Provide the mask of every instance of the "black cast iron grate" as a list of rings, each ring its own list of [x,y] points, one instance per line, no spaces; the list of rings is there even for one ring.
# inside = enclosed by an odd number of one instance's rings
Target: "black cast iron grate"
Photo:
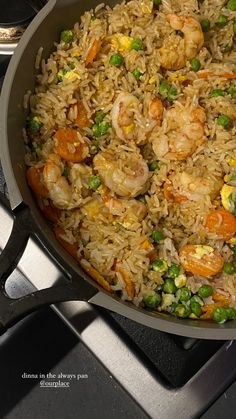
[[[225,341],[214,340],[203,340],[184,337],[168,334],[141,325],[115,313],[110,313],[113,325],[131,348],[131,350],[136,350],[141,359],[145,362],[152,373],[162,378],[163,385],[169,386],[173,388],[181,387],[200,370],[201,367],[217,352],[219,348],[225,344]]]

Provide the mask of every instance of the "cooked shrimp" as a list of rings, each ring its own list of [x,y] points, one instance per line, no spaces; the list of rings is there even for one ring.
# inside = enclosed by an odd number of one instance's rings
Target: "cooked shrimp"
[[[177,70],[181,68],[185,67],[187,60],[190,60],[195,57],[201,48],[204,42],[204,36],[200,24],[197,20],[190,16],[179,16],[175,14],[167,14],[166,17],[167,20],[170,24],[173,29],[180,30],[184,35],[184,39],[177,35],[171,34],[164,42],[163,47],[159,49],[161,63],[162,67],[169,70]]]
[[[123,150],[115,154],[111,151],[108,150],[102,151],[95,156],[93,161],[95,170],[97,170],[101,178],[107,187],[118,195],[124,197],[134,197],[145,191],[148,186],[147,184],[149,173],[147,164],[141,156],[136,156],[132,153]]]
[[[127,93],[120,93],[115,101],[111,112],[112,124],[115,130],[118,137],[124,141],[128,141],[134,139],[136,132],[134,120],[135,113],[135,109],[138,109],[139,105],[139,101],[134,95]]]
[[[72,162],[76,163],[81,162],[86,158],[89,152],[89,148],[78,131],[74,129],[70,128],[61,128],[56,131],[54,136],[55,142],[55,153],[68,162]]]
[[[59,155],[54,154],[50,154],[44,166],[43,173],[43,179],[46,186],[49,192],[49,196],[53,203],[57,208],[64,209],[72,209],[78,207],[81,203],[82,198],[81,195],[82,190],[81,169],[82,165],[78,164],[74,164],[70,169],[69,178],[70,184],[66,177],[62,175],[64,166]]]
[[[148,107],[149,121],[148,130],[152,129],[157,126],[161,126],[161,125],[163,118],[164,107],[162,102],[160,99],[156,98],[155,98],[151,100]]]
[[[154,152],[158,158],[163,158],[178,160],[185,160],[187,157],[192,155],[198,146],[204,142],[204,124],[206,120],[205,110],[199,106],[184,106],[179,103],[177,103],[166,112],[165,121],[166,123],[159,133],[153,132],[151,137]]]
[[[176,192],[174,195],[180,195],[185,197],[189,200],[196,201],[202,200],[205,196],[209,195],[211,199],[215,198],[219,192],[221,188],[223,183],[222,179],[218,176],[211,173],[201,173],[203,174],[188,173],[187,171],[181,172],[183,173],[173,174],[170,178],[173,183],[173,187]]]
[[[112,122],[113,127],[115,130],[118,137],[122,140],[127,142],[133,140],[138,143],[144,140],[146,136],[156,125],[160,126],[162,121],[164,108],[161,100],[157,98],[152,99],[148,105],[147,116],[140,112],[140,103],[138,99],[132,94],[122,92],[124,93],[120,93],[115,101],[111,112]]]
[[[147,213],[147,209],[145,204],[141,202],[134,199],[118,199],[110,197],[105,195],[103,199],[106,207],[107,207],[109,211],[112,215],[119,216],[124,222],[129,224],[132,225],[132,223],[143,220]]]

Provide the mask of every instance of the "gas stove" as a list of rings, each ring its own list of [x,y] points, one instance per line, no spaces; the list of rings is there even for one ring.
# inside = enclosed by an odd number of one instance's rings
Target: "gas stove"
[[[4,385],[0,390],[1,401],[0,417],[15,418],[40,417],[61,418],[89,417],[108,418],[135,418],[190,419],[200,417],[207,419],[224,416],[228,419],[235,417],[236,371],[235,363],[236,353],[236,342],[200,340],[176,336],[154,330],[138,324],[121,316],[83,302],[67,302],[41,310],[22,321],[0,337],[0,369]],[[7,281],[7,291],[11,297],[18,297],[36,289],[41,289],[51,286],[62,278],[62,274],[54,264],[34,241],[30,240],[17,269]],[[1,227],[0,248],[4,247],[12,227],[12,217],[9,208],[0,207],[0,223]],[[0,55],[0,85],[10,59],[10,55]],[[7,190],[1,168],[0,171],[0,189],[7,197]],[[31,10],[32,14],[24,19],[21,14],[21,22],[25,28],[37,11]],[[1,14],[0,31],[4,24]],[[12,19],[8,21],[5,15],[8,26],[12,24]],[[19,20],[14,22],[15,27],[19,26]]]

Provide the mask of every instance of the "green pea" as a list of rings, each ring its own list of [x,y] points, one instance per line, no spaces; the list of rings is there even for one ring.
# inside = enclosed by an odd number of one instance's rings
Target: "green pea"
[[[100,110],[95,113],[95,117],[94,119],[96,123],[97,124],[98,124],[102,122],[106,115],[102,110]]]
[[[134,77],[137,81],[141,78],[142,74],[140,70],[136,69],[134,69],[132,73]]]
[[[101,181],[99,176],[92,175],[91,177],[90,175],[88,182],[89,188],[95,190],[93,191],[97,190],[97,188],[101,185]]]
[[[217,119],[217,124],[227,129],[228,127],[229,129],[232,125],[232,122],[230,118],[228,116],[221,114],[223,115],[220,115]]]
[[[236,253],[236,245],[232,245],[231,247],[230,245],[230,249],[234,252],[232,253]]]
[[[224,53],[228,53],[231,52],[232,48],[232,45],[231,44],[228,44],[224,47],[223,51]]]
[[[89,242],[89,240],[81,239],[81,242],[84,247],[86,247]]]
[[[122,55],[118,53],[114,53],[116,54],[111,55],[109,62],[112,65],[118,67],[122,65],[124,61],[124,59]]]
[[[213,293],[213,289],[211,285],[203,285],[199,288],[198,293],[199,297],[201,298],[205,298],[210,297]]]
[[[222,27],[226,25],[228,21],[228,17],[224,15],[219,15],[216,21],[216,25],[220,27]]]
[[[91,17],[91,21],[95,21],[96,20],[96,16],[94,15],[92,16]]]
[[[235,269],[235,265],[234,267],[233,263],[229,262],[225,262],[223,268],[224,272],[230,275],[233,275],[234,274],[236,270]]]
[[[153,294],[155,295],[147,295],[143,297],[143,301],[145,305],[149,308],[153,308],[153,309],[157,307],[161,302],[161,295],[157,293]]]
[[[234,182],[236,181],[236,173],[234,173],[230,176],[230,180]]]
[[[217,97],[224,96],[225,93],[224,92],[222,89],[213,89],[211,92],[211,97]]]
[[[30,118],[28,123],[28,127],[30,131],[30,132],[34,134],[38,132],[42,126],[42,124],[37,116],[34,116]]]
[[[195,301],[191,302],[190,301],[190,306],[192,313],[194,313],[197,317],[201,316],[202,312],[201,305],[197,302],[193,302]]]
[[[179,317],[181,318],[185,318],[189,317],[191,313],[191,309],[188,307],[182,304],[178,304],[174,311],[174,314]]]
[[[197,295],[193,295],[190,300],[190,304],[193,303],[197,303],[201,306],[205,305],[204,304],[203,300]]]
[[[107,121],[103,121],[98,124],[94,124],[92,127],[92,130],[95,137],[98,137],[107,134],[111,126]]]
[[[200,70],[201,66],[201,64],[199,60],[200,59],[194,58],[191,60],[191,69],[196,72]]]
[[[60,82],[62,82],[66,73],[69,72],[65,69],[59,69],[59,70],[56,77],[58,78],[56,79]]]
[[[179,300],[182,302],[186,302],[190,299],[191,295],[191,293],[188,287],[184,287],[180,289],[179,296]]]
[[[146,200],[145,195],[141,195],[143,194],[140,195],[135,198],[139,201],[144,203],[145,204],[146,204]]]
[[[209,19],[205,19],[200,22],[201,23],[202,31],[205,32],[209,31],[210,27],[210,21]]]
[[[60,35],[60,41],[62,41],[66,43],[70,43],[73,42],[74,38],[74,34],[72,30],[63,30]]]
[[[164,260],[158,259],[160,260],[155,260],[152,264],[151,266],[153,270],[162,274],[163,274],[167,271],[168,267],[167,262]]]
[[[159,168],[159,165],[157,161],[152,161],[149,165],[149,169],[150,171],[154,171],[159,170],[160,166]]]
[[[66,166],[65,165],[62,173],[62,176],[67,177],[68,177],[69,171],[68,167]]]
[[[102,121],[99,125],[101,133],[101,135],[103,135],[107,134],[109,130],[111,127],[111,125],[106,121]]]
[[[158,230],[153,230],[151,234],[151,238],[152,238],[154,242],[158,242],[163,240],[164,238],[164,236],[162,232]]]
[[[169,268],[168,273],[168,277],[173,278],[175,278],[179,276],[180,272],[180,267],[177,265],[173,263]]]
[[[167,95],[167,100],[171,102],[172,101],[173,101],[175,97],[178,93],[176,88],[172,87],[170,88],[169,89]]]
[[[178,305],[176,302],[173,302],[170,307],[171,308],[171,312],[173,313]]]
[[[91,144],[90,149],[90,154],[93,155],[97,154],[99,150],[99,148],[97,144],[96,143],[92,143],[94,144]]]
[[[166,293],[171,294],[175,294],[175,293],[177,290],[177,288],[175,284],[173,279],[169,278],[167,278],[164,283],[163,286],[163,291]]]
[[[234,21],[233,24],[233,32],[235,36],[236,34],[236,21]]]
[[[136,37],[137,38],[133,38],[133,40],[132,40],[130,48],[133,50],[139,51],[140,50],[144,50],[145,48],[145,46],[142,40],[141,39]]]
[[[156,6],[160,6],[162,2],[162,0],[153,0],[153,4]]]
[[[218,307],[214,309],[212,316],[213,320],[220,324],[223,324],[226,320],[227,322],[228,317],[227,316],[227,312],[225,308],[223,307]]]
[[[232,11],[236,11],[236,0],[229,0],[227,4],[227,8]]]
[[[95,137],[97,137],[101,136],[101,132],[100,129],[99,124],[94,124],[92,127],[92,131]]]
[[[230,320],[235,320],[236,316],[236,312],[235,308],[231,307],[227,307],[225,308],[227,315],[227,319]]]
[[[234,96],[236,93],[236,86],[231,84],[228,88],[227,91],[231,96]]]
[[[70,62],[68,65],[71,70],[75,69],[75,67],[76,67],[74,62]]]
[[[162,94],[168,91],[170,87],[169,83],[165,80],[163,81],[162,81],[159,87],[159,93]]]

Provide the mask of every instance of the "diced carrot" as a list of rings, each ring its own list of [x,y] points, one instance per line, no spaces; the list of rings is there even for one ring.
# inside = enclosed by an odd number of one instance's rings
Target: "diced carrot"
[[[55,151],[61,157],[67,161],[76,163],[77,162],[81,162],[87,157],[88,153],[88,146],[81,141],[76,130],[71,128],[59,128],[56,132],[54,136],[55,140],[56,140]],[[71,151],[70,146],[72,149]]]
[[[163,189],[164,197],[169,201],[174,201],[174,195],[171,190],[171,186],[172,184],[168,179],[164,184]]]
[[[132,280],[129,275],[124,268],[123,268],[118,264],[117,263],[115,270],[116,272],[120,273],[126,285],[126,289],[127,293],[131,300],[132,299],[133,299],[135,291],[134,286],[134,284]]]
[[[85,65],[88,66],[88,65],[93,63],[93,62],[100,50],[101,46],[101,41],[100,39],[96,39],[91,46],[88,51],[85,61]]]
[[[29,185],[35,194],[40,197],[44,198],[48,198],[49,194],[48,190],[44,185],[42,182],[42,177],[43,167],[37,168],[33,166],[27,169],[26,175],[27,181]]]
[[[87,112],[84,106],[82,101],[78,101],[77,106],[77,108],[78,114],[76,119],[75,122],[78,127],[82,129],[85,128],[89,127],[91,125],[89,120],[88,117]]]
[[[235,235],[236,231],[236,219],[233,214],[232,215],[229,211],[223,210],[215,210],[208,214],[206,221],[205,227],[210,233],[214,233],[225,240],[229,240]]]
[[[215,72],[211,70],[200,70],[197,74],[199,78],[217,77],[220,77],[228,79],[236,79],[236,73],[225,73],[218,71]]]
[[[147,239],[143,241],[139,246],[140,249],[148,250],[152,250],[153,248],[153,247],[149,240]]]
[[[81,266],[87,273],[89,275],[103,288],[108,291],[111,292],[111,288],[110,285],[100,273],[93,267],[91,265],[87,260],[83,259],[82,258],[79,262]]]
[[[212,319],[213,311],[218,307],[224,307],[228,306],[228,302],[226,305],[224,302],[216,302],[211,304],[203,306],[201,308],[204,313],[200,318],[204,320],[208,320]]]
[[[185,270],[190,272],[195,275],[201,275],[199,276],[210,277],[215,275],[222,270],[224,264],[224,260],[218,251],[214,250],[212,251],[208,251],[209,246],[197,245],[186,245],[181,248],[179,253],[180,261]]]
[[[65,231],[60,227],[59,226],[55,226],[54,228],[54,232],[55,236],[58,241],[67,252],[76,259],[77,259],[77,253],[78,247],[76,243],[70,243],[62,237],[65,235]]]
[[[226,304],[226,306],[230,304],[231,300],[229,296],[230,295],[226,296],[224,295],[216,292],[214,294],[213,292],[212,299],[216,302],[222,302],[225,306]]]

